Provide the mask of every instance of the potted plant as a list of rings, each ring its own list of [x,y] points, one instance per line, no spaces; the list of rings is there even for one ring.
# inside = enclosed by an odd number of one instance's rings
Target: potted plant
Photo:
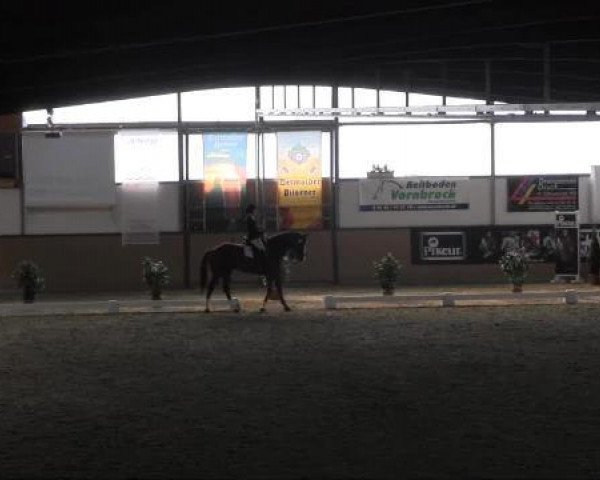
[[[18,287],[22,288],[23,294],[23,299],[24,303],[34,303],[36,294],[44,289],[45,285],[45,279],[43,278],[41,269],[33,262],[29,260],[25,260],[20,262],[13,273],[13,278],[17,279]]]
[[[395,289],[395,285],[400,273],[402,266],[394,256],[389,252],[380,259],[381,260],[373,262],[374,270],[374,276],[378,279],[384,295],[393,295]]]
[[[150,287],[151,291],[152,300],[161,300],[162,288],[170,282],[168,269],[162,261],[155,261],[148,257],[146,257],[142,260],[143,274],[143,281]]]
[[[526,259],[525,252],[523,248],[511,250],[503,254],[499,262],[500,268],[509,279],[513,286],[513,292],[516,293],[522,292],[522,286],[527,275],[528,267]]]

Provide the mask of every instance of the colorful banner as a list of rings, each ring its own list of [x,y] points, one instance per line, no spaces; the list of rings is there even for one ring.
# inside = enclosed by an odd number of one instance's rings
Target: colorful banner
[[[236,209],[241,207],[242,192],[245,188],[246,180],[247,134],[229,133],[219,133],[215,134],[203,134],[203,141],[204,189],[207,208]]]
[[[321,131],[311,131],[309,132],[281,132],[277,134],[278,168],[278,202],[281,228],[319,228],[322,223],[322,200]]]
[[[469,208],[468,195],[468,179],[452,177],[408,178],[382,178],[378,179],[368,178],[359,180],[359,200],[360,210],[373,212],[388,211],[452,210]]]
[[[574,211],[578,209],[578,176],[527,176],[525,177],[511,177],[507,178],[508,200],[508,212],[532,212],[565,211]]]

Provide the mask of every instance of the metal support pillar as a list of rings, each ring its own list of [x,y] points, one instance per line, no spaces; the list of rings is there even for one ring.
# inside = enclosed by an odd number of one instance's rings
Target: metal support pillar
[[[332,250],[332,259],[333,281],[335,285],[339,284],[339,254],[337,232],[338,224],[338,206],[339,194],[338,190],[339,186],[339,119],[335,117],[333,129],[330,134],[330,175],[331,195],[330,226]],[[338,86],[334,85],[332,89],[332,108],[338,108]]]
[[[448,77],[448,66],[447,62],[443,62],[441,65],[442,88],[443,90],[442,101],[442,105],[445,106],[447,105]]]
[[[490,174],[490,182],[491,180],[490,189],[490,201],[491,215],[490,217],[491,225],[496,225],[496,175],[495,152],[495,122],[492,121],[490,124],[490,143],[491,147],[490,154],[491,165]]]
[[[187,179],[190,177],[188,172],[189,168],[188,154],[189,146],[184,148],[184,133],[182,123],[182,114],[181,93],[177,92],[177,117],[179,176],[180,194],[180,203],[182,215],[183,229],[183,283],[185,288],[191,288],[191,282],[190,258],[191,248],[191,236],[189,226],[188,184]],[[187,145],[187,133],[185,133],[185,144]]]
[[[485,80],[485,96],[486,104],[490,106],[493,102],[492,97],[492,83],[491,64],[491,60],[486,60],[484,64]]]
[[[544,103],[551,103],[551,53],[549,44],[544,44],[543,51],[543,93]]]

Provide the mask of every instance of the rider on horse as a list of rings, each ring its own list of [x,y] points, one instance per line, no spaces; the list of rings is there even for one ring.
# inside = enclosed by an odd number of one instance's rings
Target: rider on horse
[[[266,270],[266,250],[263,232],[259,230],[254,214],[256,207],[254,204],[249,204],[246,209],[246,223],[247,233],[246,240],[247,244],[251,246],[255,257],[263,270]]]

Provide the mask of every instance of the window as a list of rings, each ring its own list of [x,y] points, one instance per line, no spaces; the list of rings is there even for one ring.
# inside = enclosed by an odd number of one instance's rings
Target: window
[[[374,164],[385,165],[395,171],[395,176],[429,176],[446,175],[461,176],[490,174],[490,127],[485,124],[447,124],[413,125],[404,125],[360,126],[340,126],[340,177],[345,178],[364,178]]]
[[[370,107],[372,108],[376,107],[377,97],[377,92],[373,89],[357,88],[354,90],[355,96],[355,108],[366,108]]]
[[[486,101],[481,99],[477,99],[461,97],[450,97],[449,95],[446,99],[446,105],[477,105],[486,104]]]
[[[414,93],[410,92],[409,95],[409,106],[425,106],[442,105],[442,96]]]
[[[598,145],[598,139],[600,135],[600,122],[562,122],[560,123],[513,123],[497,124],[495,128],[496,154],[496,174],[502,175],[555,174],[565,174],[590,173],[592,165],[600,165],[600,149]]]
[[[153,96],[72,106],[68,107],[54,108],[53,119],[55,124],[115,123],[136,122],[177,122],[177,97],[175,93],[167,95]],[[45,125],[47,121],[47,110],[28,111],[23,113],[25,125]]]
[[[406,98],[405,92],[394,91],[384,90],[380,90],[380,107],[402,107],[406,106]]]
[[[202,90],[182,93],[182,117],[183,121],[252,121],[255,119],[255,87],[244,87],[242,88],[227,88],[207,90]]]

